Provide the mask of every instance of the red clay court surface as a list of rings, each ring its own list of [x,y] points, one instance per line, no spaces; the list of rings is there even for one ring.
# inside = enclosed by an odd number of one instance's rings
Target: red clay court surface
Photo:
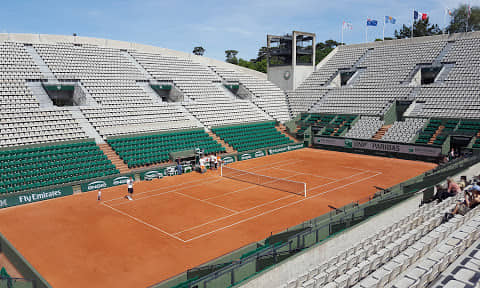
[[[281,191],[220,177],[218,171],[210,171],[205,174],[192,173],[135,184],[134,201],[129,201],[123,198],[126,193],[126,186],[119,186],[104,190],[102,202],[96,202],[96,192],[87,193],[0,210],[0,230],[53,287],[147,287],[248,244],[268,237],[272,231],[278,232],[328,212],[327,204],[339,207],[351,202],[366,198],[376,191],[373,186],[389,187],[434,168],[435,164],[311,149],[304,149],[230,164],[230,167],[307,183],[308,198]]]

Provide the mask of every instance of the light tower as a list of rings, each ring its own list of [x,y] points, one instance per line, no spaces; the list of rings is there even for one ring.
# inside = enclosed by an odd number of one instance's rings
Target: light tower
[[[267,74],[268,80],[274,83],[282,89],[286,91],[290,91],[296,89],[301,82],[315,70],[315,34],[305,32],[293,31],[291,35],[287,34],[283,36],[267,35]]]

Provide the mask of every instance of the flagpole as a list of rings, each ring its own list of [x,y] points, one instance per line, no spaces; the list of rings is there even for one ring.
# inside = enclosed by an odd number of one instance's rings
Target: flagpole
[[[368,24],[366,21],[365,25],[366,23],[365,30],[365,43],[367,43],[367,39],[368,35],[367,37],[368,33]],[[367,16],[367,20],[368,22],[368,18]]]
[[[384,16],[383,32],[382,42],[383,41],[385,40],[385,28],[386,22],[385,24],[386,20],[385,22],[386,19],[384,18],[387,16]]]
[[[414,36],[413,29],[414,31],[414,17],[415,11],[413,8],[412,19],[412,27],[411,36],[412,40]]]
[[[441,34],[445,34],[446,28],[446,18],[447,10],[445,10],[444,13],[444,21],[443,25],[444,23],[443,28],[444,26],[443,30],[443,33]]]
[[[467,12],[466,23],[466,32],[468,32],[469,18],[470,9],[469,11],[470,8],[469,5],[466,3]]]
[[[341,43],[342,46],[344,42],[343,41],[344,37],[343,32],[344,34],[344,25],[345,21],[344,21],[341,28],[341,41],[342,45]]]

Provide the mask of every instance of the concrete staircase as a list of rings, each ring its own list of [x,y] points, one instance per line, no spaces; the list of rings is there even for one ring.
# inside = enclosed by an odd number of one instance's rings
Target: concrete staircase
[[[148,71],[142,66],[137,61],[133,56],[126,51],[121,51],[122,55],[126,58],[142,73],[145,78],[145,80],[154,80],[154,79]]]
[[[289,134],[286,127],[282,124],[278,124],[278,125],[274,127],[284,135],[295,142],[299,142],[296,138]],[[299,128],[299,126],[297,129],[298,132]]]
[[[54,106],[53,102],[52,101],[48,95],[43,87],[41,82],[26,82],[26,83],[33,95],[39,103],[40,104],[40,108],[50,107]]]
[[[376,133],[372,138],[373,139],[377,140],[381,140],[382,138],[388,130],[392,125],[392,124],[388,125],[383,125]]]
[[[48,79],[48,82],[58,82],[57,78],[55,76],[48,66],[43,60],[37,52],[33,46],[24,46],[26,51],[28,52],[44,77],[46,79]]]
[[[442,130],[446,127],[442,125],[440,126],[439,127],[433,135],[429,141],[428,144],[434,144],[432,143],[436,140],[437,136],[442,132]]]
[[[83,129],[89,138],[94,138],[96,143],[99,144],[104,144],[105,142],[98,132],[96,130],[85,117],[78,107],[74,106],[72,106],[72,107],[65,108],[70,111],[73,117],[79,124]]]
[[[208,135],[212,137],[213,139],[219,143],[225,148],[227,153],[237,153],[237,152],[234,148],[224,141],[214,133],[210,131],[207,131]]]
[[[123,161],[115,152],[110,146],[109,144],[105,143],[103,144],[97,144],[100,148],[108,158],[116,167],[120,172],[121,173],[125,173],[130,172],[130,170],[126,164]]]

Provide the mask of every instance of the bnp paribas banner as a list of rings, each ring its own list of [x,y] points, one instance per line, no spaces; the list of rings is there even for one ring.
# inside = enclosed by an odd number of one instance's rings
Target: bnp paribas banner
[[[58,188],[42,191],[11,195],[12,196],[4,197],[0,198],[0,208],[4,208],[9,207],[31,203],[61,197],[73,194],[73,189],[71,186]]]
[[[283,146],[281,147],[268,149],[268,153],[269,155],[281,153],[304,148],[304,144],[302,143],[298,143],[300,144],[295,144]]]
[[[83,183],[81,184],[81,188],[82,192],[87,192],[89,191],[102,189],[115,186],[122,185],[126,184],[129,177],[134,177],[133,174],[128,174],[130,175],[125,175],[107,178],[99,180]]]
[[[411,154],[425,156],[436,157],[441,154],[441,147],[429,147],[417,145],[407,144],[389,143],[377,141],[362,140],[352,139],[338,138],[324,137],[314,137],[314,144],[323,145],[335,146],[347,148],[372,150],[376,151],[391,152],[406,154]]]
[[[259,151],[245,153],[241,153],[237,154],[238,160],[241,161],[256,158],[262,157],[267,155],[266,151],[262,150],[257,150]]]

